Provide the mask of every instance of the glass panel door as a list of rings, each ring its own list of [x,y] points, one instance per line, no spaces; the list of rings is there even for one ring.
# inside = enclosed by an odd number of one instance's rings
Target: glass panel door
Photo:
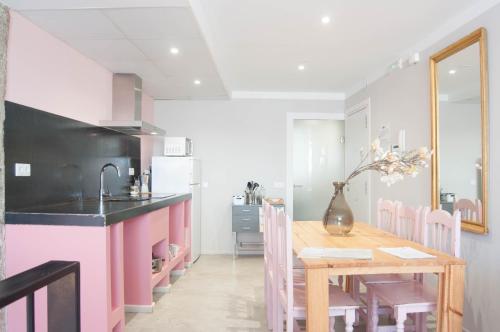
[[[294,220],[321,220],[333,194],[333,181],[342,181],[344,177],[344,120],[294,120],[293,141],[293,160],[294,178],[293,201],[293,212]]]

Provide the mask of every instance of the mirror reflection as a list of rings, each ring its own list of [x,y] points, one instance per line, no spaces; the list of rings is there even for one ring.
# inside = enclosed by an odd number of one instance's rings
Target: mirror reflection
[[[472,223],[482,224],[482,203],[483,199],[482,176],[482,142],[481,109],[481,70],[479,41],[439,62],[437,66],[437,78],[439,110],[438,117],[439,143],[439,177],[440,203],[442,208],[452,213],[457,209],[461,211],[463,220]]]

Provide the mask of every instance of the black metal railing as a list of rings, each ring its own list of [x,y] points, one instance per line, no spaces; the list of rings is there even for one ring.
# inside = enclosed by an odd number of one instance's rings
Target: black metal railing
[[[0,309],[22,298],[26,297],[27,324],[27,332],[35,332],[35,292],[42,288],[47,287],[47,299],[48,331],[80,332],[80,263],[67,261],[50,261],[1,281],[0,282]]]

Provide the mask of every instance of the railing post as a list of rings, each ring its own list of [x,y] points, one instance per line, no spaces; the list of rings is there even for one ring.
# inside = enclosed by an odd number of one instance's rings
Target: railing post
[[[0,281],[0,310],[22,298],[26,298],[26,332],[35,332],[35,291],[47,287],[47,323],[48,331],[81,332],[80,301],[80,262],[50,261]]]
[[[27,323],[27,332],[34,332],[35,330],[35,319],[34,298],[34,293],[32,293],[26,296],[26,303]]]

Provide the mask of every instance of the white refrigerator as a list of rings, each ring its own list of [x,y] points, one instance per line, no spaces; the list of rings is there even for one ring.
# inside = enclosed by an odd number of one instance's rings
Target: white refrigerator
[[[192,157],[178,157],[154,156],[152,159],[152,193],[192,193],[191,212],[191,251],[192,255],[191,262],[195,262],[199,257],[201,253],[201,177],[200,160]]]

